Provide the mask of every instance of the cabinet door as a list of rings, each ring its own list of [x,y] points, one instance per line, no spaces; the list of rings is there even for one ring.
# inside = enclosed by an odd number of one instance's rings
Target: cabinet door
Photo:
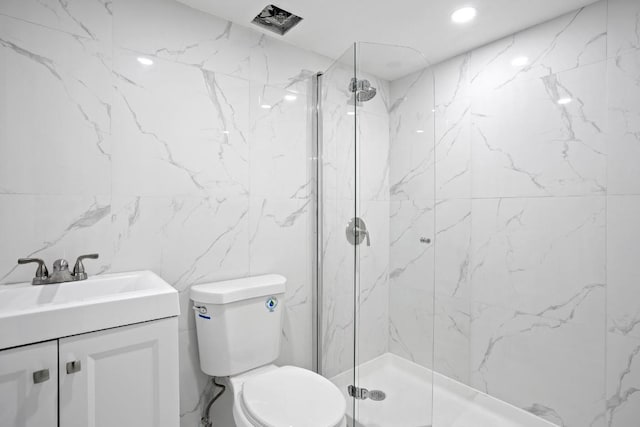
[[[59,352],[60,386],[60,427],[177,427],[179,422],[178,354],[177,317],[74,336],[60,340]]]
[[[1,426],[18,427],[57,427],[58,405],[57,357],[58,351],[56,340],[42,343],[0,351],[0,422]]]

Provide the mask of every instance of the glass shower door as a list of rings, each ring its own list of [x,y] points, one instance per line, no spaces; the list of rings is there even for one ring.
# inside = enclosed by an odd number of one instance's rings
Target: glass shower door
[[[317,304],[317,344],[316,355],[318,372],[335,383],[344,395],[347,402],[347,414],[352,419],[354,411],[354,401],[348,394],[349,386],[355,384],[354,370],[355,362],[355,324],[356,288],[354,284],[356,277],[356,249],[348,240],[348,225],[356,215],[356,162],[357,156],[355,144],[356,115],[355,102],[352,98],[349,85],[355,77],[355,46],[352,46],[326,70],[317,77],[316,126],[317,186],[318,256],[316,296]]]
[[[433,311],[433,250],[434,172],[433,75],[425,71],[426,61],[416,51],[401,47],[357,42],[317,78],[316,107],[317,205],[317,285],[316,348],[317,371],[335,383],[345,396],[349,426],[421,427],[432,425]],[[401,70],[416,69],[406,76]]]
[[[434,106],[433,96],[424,96],[425,91],[414,91],[417,86],[433,89],[433,77],[422,55],[409,48],[371,43],[356,43],[356,82],[352,86],[356,116],[355,147],[355,215],[361,239],[355,242],[355,301],[354,426],[369,426],[419,427],[432,425],[433,390],[434,240]]]

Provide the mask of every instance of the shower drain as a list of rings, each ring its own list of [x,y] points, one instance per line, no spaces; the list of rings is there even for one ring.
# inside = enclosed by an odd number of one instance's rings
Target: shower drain
[[[370,399],[374,401],[383,401],[386,397],[386,393],[380,390],[370,390],[363,388],[357,387],[353,385],[348,385],[348,392],[349,396],[353,397],[356,399],[361,400]]]
[[[368,398],[375,401],[380,401],[384,400],[386,397],[386,393],[380,390],[370,390],[368,393]]]

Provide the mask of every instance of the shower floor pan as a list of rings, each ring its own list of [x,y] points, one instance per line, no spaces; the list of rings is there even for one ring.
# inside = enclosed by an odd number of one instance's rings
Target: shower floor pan
[[[432,371],[393,354],[388,353],[358,366],[359,386],[372,390],[381,390],[387,395],[383,401],[359,400],[356,403],[357,422],[353,422],[353,405],[348,404],[348,426],[353,427],[431,427],[431,401],[433,396],[434,417],[432,427],[557,427],[556,425],[498,399],[494,398],[438,373],[433,374],[434,387],[431,395]],[[347,371],[331,379],[341,390],[348,402],[347,387],[352,383],[353,371]]]

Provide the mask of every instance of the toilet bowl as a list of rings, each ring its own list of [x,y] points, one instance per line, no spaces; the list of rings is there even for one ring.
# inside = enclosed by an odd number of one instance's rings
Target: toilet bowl
[[[266,275],[193,286],[190,291],[195,317],[201,370],[208,375],[225,378],[233,395],[233,414],[237,427],[346,427],[346,401],[339,389],[327,379],[309,370],[292,366],[278,367],[272,364],[279,355],[282,320],[282,303],[284,299],[286,279],[279,275]]]
[[[230,378],[228,382],[233,393],[233,415],[237,427],[287,427],[291,426],[318,427],[346,427],[346,403],[344,397],[333,383],[323,377],[308,370],[291,366],[278,367],[273,364]]]

